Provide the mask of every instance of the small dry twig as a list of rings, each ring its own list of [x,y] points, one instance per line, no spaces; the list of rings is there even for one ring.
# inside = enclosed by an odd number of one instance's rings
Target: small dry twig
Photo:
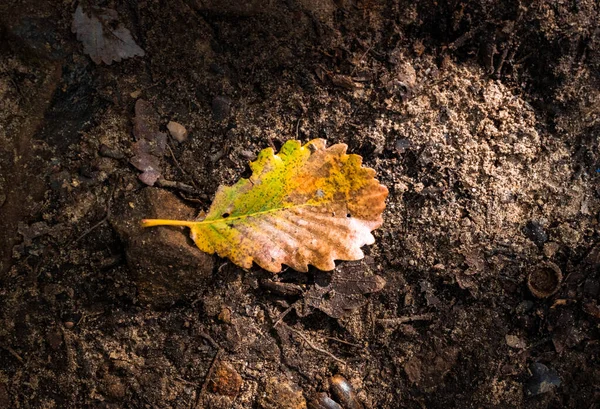
[[[273,325],[273,328],[275,328],[291,310],[295,308],[295,305],[292,305],[286,309],[283,313],[281,313]]]
[[[105,216],[98,222],[90,228],[85,231],[78,237],[69,244],[72,245],[78,242],[82,239],[88,235],[108,220],[111,214],[111,206],[114,193],[116,188],[116,183],[112,188],[106,204]]]
[[[198,188],[193,178],[182,168],[180,164],[176,158],[172,149],[169,142],[168,144],[167,142],[167,147],[174,162],[177,167],[182,173],[184,175],[189,178],[194,188],[194,189],[198,190]]]
[[[3,345],[2,348],[3,348],[7,351],[14,357],[22,364],[24,364],[24,360],[23,359],[14,349],[9,346]]]
[[[354,343],[340,339],[339,338],[326,336],[325,338],[336,342],[351,346],[358,348],[364,348],[364,346],[356,343]]]
[[[291,331],[295,333],[304,341],[314,350],[318,352],[322,353],[328,356],[336,361],[346,365],[345,361],[337,357],[330,352],[314,345],[302,332],[291,327],[284,323],[282,325],[284,326]]]
[[[196,401],[196,408],[200,408],[201,398],[205,395],[208,384],[213,375],[214,369],[218,360],[219,360],[222,353],[223,349],[219,347],[214,357],[208,370],[197,398]]]
[[[162,178],[160,178],[156,181],[156,185],[160,187],[171,188],[177,189],[191,194],[196,192],[193,186],[188,185],[181,182],[167,180]]]
[[[384,325],[394,326],[409,322],[416,321],[425,321],[433,319],[433,314],[425,313],[427,314],[422,314],[418,315],[408,316],[393,318],[381,319],[377,319],[377,322]]]

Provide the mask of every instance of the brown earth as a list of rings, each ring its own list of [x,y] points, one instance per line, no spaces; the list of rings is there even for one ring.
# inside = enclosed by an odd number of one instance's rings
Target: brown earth
[[[76,1],[4,0],[0,10],[0,408],[303,408],[318,392],[328,391],[332,374],[344,375],[365,408],[597,408],[600,401],[600,226],[600,5],[595,1],[486,1],[460,2],[357,0],[264,0],[88,1],[82,5],[113,8],[146,55],[106,65],[92,62],[71,30]],[[179,228],[140,231],[136,221],[148,216],[191,217],[207,208],[218,186],[249,176],[248,162],[262,149],[296,138],[305,141],[315,138],[347,143],[390,190],[382,227],[362,263],[339,262],[339,271],[383,276],[387,284],[343,317],[333,318],[302,303],[302,295],[330,276],[318,272],[270,274],[257,267],[244,271],[228,261],[199,253]],[[140,97],[156,108],[162,131],[170,120],[184,125],[190,136],[183,143],[171,138],[161,164],[164,181],[156,188],[145,187],[131,163],[134,107]],[[549,294],[545,299],[533,296],[527,280],[534,288]],[[545,365],[552,375],[539,374],[537,363]],[[558,271],[563,280],[555,291]]]

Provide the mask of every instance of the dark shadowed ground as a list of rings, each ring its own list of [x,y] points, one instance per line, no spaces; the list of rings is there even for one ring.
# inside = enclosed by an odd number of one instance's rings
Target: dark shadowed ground
[[[332,374],[345,375],[364,408],[599,408],[600,396],[600,224],[600,6],[597,1],[547,1],[209,0],[81,1],[83,11],[101,13],[92,6],[114,9],[105,29],[127,28],[145,55],[97,65],[71,29],[77,1],[3,0],[0,9],[0,408],[304,408],[317,392],[327,391]],[[347,143],[390,190],[383,223],[363,262],[339,262],[337,276],[384,277],[385,289],[355,298],[357,308],[340,313],[329,304],[339,293],[323,294],[323,312],[308,305],[302,295],[335,282],[331,274],[286,271],[276,277],[256,267],[248,271],[195,249],[183,230],[172,228],[141,230],[138,223],[144,217],[193,218],[208,207],[218,186],[249,176],[248,163],[265,147],[279,148],[287,139],[315,139]],[[138,154],[134,124],[136,100],[148,101],[156,136],[172,120],[184,125],[190,135],[181,142],[169,136],[163,149],[155,155],[162,177],[153,188],[144,185],[130,159]],[[538,299],[527,286],[528,278],[549,295]],[[559,271],[563,282],[554,290]]]

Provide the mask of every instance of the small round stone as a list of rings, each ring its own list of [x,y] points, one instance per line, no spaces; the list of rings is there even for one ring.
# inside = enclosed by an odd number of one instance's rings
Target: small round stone
[[[186,141],[188,137],[188,132],[186,128],[182,125],[179,123],[172,121],[171,121],[167,124],[167,128],[171,136],[180,143]]]

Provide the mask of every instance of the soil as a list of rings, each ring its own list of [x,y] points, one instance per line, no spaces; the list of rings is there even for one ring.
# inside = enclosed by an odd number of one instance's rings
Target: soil
[[[76,1],[4,0],[0,12],[0,408],[301,408],[329,387],[335,374],[344,376],[355,392],[356,404],[371,408],[597,408],[600,401],[600,29],[600,5],[595,1],[510,1],[261,0],[85,1],[83,8],[111,8],[145,54],[110,64],[93,62],[71,29]],[[265,147],[279,148],[288,139],[307,141],[315,138],[348,145],[390,190],[383,223],[363,262],[338,262],[338,268],[380,275],[387,283],[346,314],[330,314],[300,303],[322,273],[299,274],[289,270],[275,276],[256,266],[246,271],[223,259],[198,252],[181,228],[140,229],[137,222],[144,217],[192,217],[208,208],[216,190],[250,174],[248,163]],[[166,133],[170,120],[185,126],[190,136],[168,137],[166,154],[159,157],[163,180],[154,187],[145,186],[132,163],[136,101],[143,99],[157,111],[159,129]]]

